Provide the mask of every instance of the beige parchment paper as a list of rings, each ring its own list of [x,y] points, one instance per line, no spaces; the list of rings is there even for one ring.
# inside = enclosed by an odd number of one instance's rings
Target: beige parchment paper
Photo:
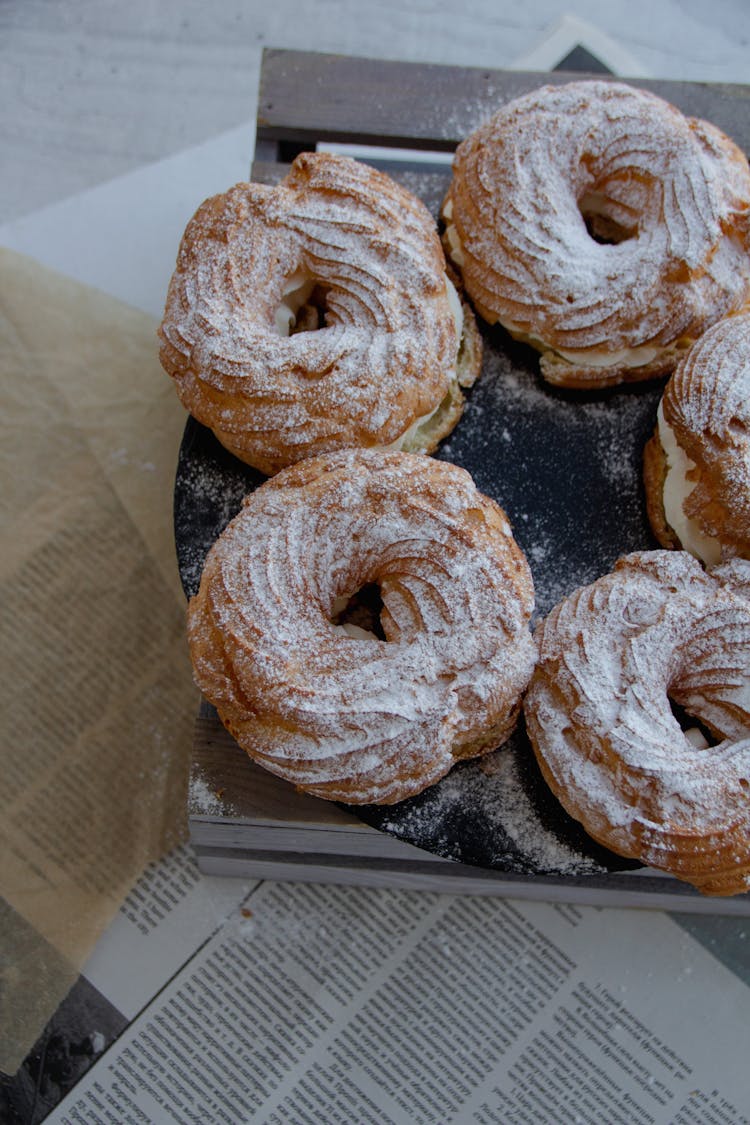
[[[184,604],[174,559],[171,502],[176,456],[186,416],[159,364],[155,322],[150,317],[10,251],[0,250],[0,673],[3,699],[0,757],[0,1069],[13,1074],[77,976],[81,966],[144,867],[183,839],[192,726],[197,704],[184,641]]]

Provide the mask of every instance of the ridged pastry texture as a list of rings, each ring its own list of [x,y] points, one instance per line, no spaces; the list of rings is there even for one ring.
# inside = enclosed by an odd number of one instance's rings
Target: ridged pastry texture
[[[731,895],[750,888],[750,604],[747,600],[750,564],[738,559],[708,573],[686,552],[652,551],[622,557],[612,572],[569,596],[538,626],[539,660],[524,705],[528,731],[544,776],[561,803],[595,839],[620,854],[674,874],[709,895]],[[693,746],[671,709],[670,699],[717,737],[717,745]]]
[[[502,510],[477,490],[470,476],[461,468],[415,454],[353,450],[313,458],[282,471],[253,492],[208,555],[198,594],[190,602],[188,634],[196,681],[234,737],[253,759],[310,794],[351,803],[393,803],[417,793],[444,776],[457,760],[495,750],[512,732],[536,654],[529,623],[534,603],[530,571]],[[380,587],[384,640],[335,624],[337,607],[369,583]]]
[[[550,382],[571,387],[599,387],[653,377],[672,370],[682,351],[717,319],[746,305],[750,294],[750,170],[743,152],[713,124],[687,117],[657,96],[621,83],[589,80],[542,88],[508,103],[458,147],[444,213],[448,223],[445,245],[460,270],[473,305],[489,323],[498,323],[542,352],[541,371]]]
[[[429,453],[458,420],[464,403],[458,384],[469,386],[479,373],[482,342],[466,303],[460,358],[460,302],[449,292],[444,258],[434,221],[422,202],[386,175],[357,161],[329,154],[298,155],[284,181],[275,187],[246,182],[204,202],[188,225],[181,244],[160,330],[162,366],[174,379],[182,404],[238,457],[268,474],[310,455],[349,446],[386,446],[400,440],[417,421],[437,412],[427,423],[428,436],[412,440],[412,448]]]
[[[644,471],[649,516],[656,538],[665,546],[682,546],[708,561],[701,537],[709,537],[721,558],[750,557],[750,314],[741,314],[724,319],[710,329],[680,362],[666,387],[661,404],[661,425],[666,424],[687,461],[684,499],[678,496],[682,514],[698,528],[699,536],[695,550],[690,542],[691,523],[685,531],[670,524],[665,508],[664,485],[670,468],[659,427],[645,448]]]

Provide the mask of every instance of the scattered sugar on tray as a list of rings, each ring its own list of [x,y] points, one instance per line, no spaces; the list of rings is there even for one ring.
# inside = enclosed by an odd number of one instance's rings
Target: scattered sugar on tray
[[[542,826],[524,789],[519,776],[517,758],[511,754],[504,754],[501,750],[484,763],[483,776],[489,780],[489,784],[482,783],[480,797],[489,823],[498,823],[523,853],[535,862],[540,870],[558,873],[603,871],[602,867],[589,858],[584,857],[559,840],[555,834]]]
[[[427,799],[407,811],[396,820],[384,822],[383,829],[418,846],[448,858],[463,859],[457,840],[446,828],[453,820],[469,813],[480,821],[490,865],[523,872],[566,874],[589,874],[605,870],[592,859],[577,852],[542,824],[525,791],[518,767],[517,752],[524,752],[508,746],[481,760],[456,769],[428,792]]]
[[[224,799],[224,794],[212,787],[204,775],[194,772],[191,776],[189,786],[190,815],[207,816],[227,816],[236,815],[236,810],[232,804]]]
[[[525,349],[513,345],[506,349],[504,332],[495,329],[486,347],[483,374],[468,403],[462,423],[439,455],[471,466],[478,486],[500,501],[532,566],[537,597],[537,613],[546,613],[564,594],[608,571],[621,552],[652,545],[646,534],[641,495],[641,457],[643,444],[651,433],[660,387],[586,397],[551,390],[531,366],[524,370]],[[573,503],[562,487],[557,492],[558,466],[574,466]],[[611,530],[602,535],[593,521],[602,516]]]
[[[179,470],[179,490],[176,501],[175,516],[175,538],[178,547],[181,577],[186,590],[190,595],[197,590],[206,556],[215,536],[224,528],[239,510],[244,498],[253,486],[248,470],[238,462],[231,470],[227,463],[208,458],[185,459]],[[208,523],[199,522],[205,513],[211,514]]]
[[[440,106],[441,116],[432,127],[431,136],[443,136],[447,138],[465,137],[490,118],[500,105],[528,93],[528,83],[520,76],[517,81],[509,74],[505,78],[505,86],[496,85],[491,79],[483,78],[482,95],[472,97],[462,95],[446,113]]]

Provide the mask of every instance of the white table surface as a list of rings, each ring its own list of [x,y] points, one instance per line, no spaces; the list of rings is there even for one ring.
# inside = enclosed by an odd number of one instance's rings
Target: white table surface
[[[218,5],[195,0],[1,0],[0,21],[0,224],[198,143],[254,118],[261,49],[270,46],[502,68],[522,61],[568,16],[589,21],[599,30],[603,50],[609,42],[633,63],[628,72],[667,78],[750,82],[750,4],[745,0],[531,0],[413,0],[307,0],[222,0]]]

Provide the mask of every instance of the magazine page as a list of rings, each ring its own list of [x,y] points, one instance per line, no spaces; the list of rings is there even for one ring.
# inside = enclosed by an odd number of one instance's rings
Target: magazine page
[[[82,975],[130,1021],[134,1017],[243,901],[257,882],[206,876],[200,873],[191,846],[183,845],[170,852],[162,861],[150,864],[126,898],[118,914],[82,969]]]
[[[747,1124],[748,1075],[737,1063],[737,1031],[750,1021],[750,990],[664,914],[395,891],[262,883],[151,1002],[48,1119],[53,1122],[290,1122],[454,1123],[559,1122],[561,1105],[568,1121]]]

